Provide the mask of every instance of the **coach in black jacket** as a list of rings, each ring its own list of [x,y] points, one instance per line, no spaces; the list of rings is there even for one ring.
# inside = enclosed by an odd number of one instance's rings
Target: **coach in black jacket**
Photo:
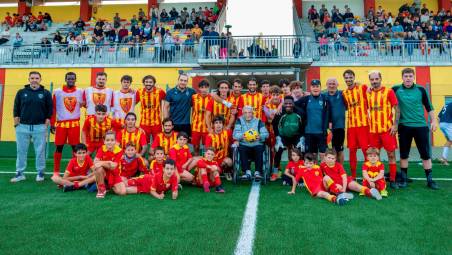
[[[27,154],[30,141],[33,141],[36,157],[36,166],[37,174],[36,181],[43,181],[45,169],[45,153],[47,128],[50,123],[50,119],[52,115],[52,98],[51,93],[40,84],[41,80],[41,76],[39,72],[33,71],[29,73],[29,84],[17,92],[14,103],[14,125],[16,133],[17,154],[16,169],[16,173],[15,177],[11,179],[11,182],[17,182],[25,180],[24,172],[27,165]]]
[[[321,85],[320,80],[315,79],[311,81],[311,95],[306,96],[295,102],[295,105],[302,111],[302,115],[304,127],[306,150],[306,152],[312,153],[320,155],[320,160],[322,160],[327,147],[327,131],[331,117],[331,111],[329,102],[325,95],[321,95]]]

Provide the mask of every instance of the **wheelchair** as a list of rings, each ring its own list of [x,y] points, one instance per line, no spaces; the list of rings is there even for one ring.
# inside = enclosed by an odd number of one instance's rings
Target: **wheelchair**
[[[270,149],[268,145],[265,145],[265,148],[263,156],[263,167],[262,171],[259,171],[262,173],[262,177],[260,181],[264,186],[269,181],[271,170],[271,162],[270,158],[271,154]],[[241,177],[242,175],[240,157],[238,146],[237,147],[233,147],[233,173],[232,180],[234,184],[237,184],[243,181]],[[252,177],[252,182],[254,179],[254,177]]]

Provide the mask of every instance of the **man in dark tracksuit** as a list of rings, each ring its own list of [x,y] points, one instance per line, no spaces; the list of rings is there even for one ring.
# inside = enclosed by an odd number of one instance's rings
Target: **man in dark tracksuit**
[[[25,180],[24,172],[27,165],[27,154],[30,141],[32,140],[36,156],[36,166],[37,174],[36,181],[43,181],[45,169],[45,153],[47,128],[50,123],[50,119],[52,115],[52,97],[50,92],[40,85],[41,79],[40,73],[32,71],[29,75],[29,84],[17,92],[14,103],[14,125],[16,133],[17,154],[16,169],[16,173],[15,177],[11,179],[11,182],[17,182]]]
[[[327,140],[327,131],[331,117],[331,111],[329,102],[325,95],[321,95],[321,85],[320,80],[315,79],[311,81],[311,95],[306,96],[294,103],[302,111],[302,115],[304,126],[306,152],[320,155],[320,160],[322,160],[327,147],[326,138]]]

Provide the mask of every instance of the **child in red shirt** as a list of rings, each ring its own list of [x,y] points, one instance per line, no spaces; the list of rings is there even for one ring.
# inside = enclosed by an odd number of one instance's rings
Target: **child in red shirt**
[[[73,157],[70,161],[62,178],[58,175],[53,175],[51,178],[53,182],[59,185],[63,185],[63,192],[72,191],[78,189],[81,187],[86,187],[90,184],[95,182],[94,174],[89,172],[94,170],[93,163],[92,159],[87,154],[87,149],[86,145],[82,144],[77,144],[74,148],[75,157]]]
[[[96,179],[98,192],[96,198],[105,198],[107,188],[111,188],[116,194],[121,195],[126,195],[126,188],[125,184],[120,176],[120,164],[122,157],[123,153],[120,147],[116,145],[116,137],[115,132],[110,130],[106,132],[104,144],[98,151],[94,160],[95,176]]]
[[[154,174],[146,174],[139,177],[133,178],[128,180],[127,187],[126,189],[128,194],[147,193],[158,199],[163,199],[166,191],[171,190],[172,192],[172,199],[177,199],[178,195],[178,180],[177,171],[175,165],[175,161],[171,159],[166,159],[164,165],[163,172]]]
[[[323,183],[326,190],[334,194],[338,195],[344,192],[344,196],[348,199],[352,199],[353,195],[345,192],[348,190],[359,192],[366,195],[367,197],[374,198],[377,200],[381,200],[381,196],[379,192],[374,188],[370,189],[361,185],[352,179],[354,178],[347,175],[342,165],[336,162],[336,153],[333,149],[328,149],[325,153],[324,160],[325,161],[321,163],[320,167],[324,175]]]
[[[202,186],[205,192],[210,192],[210,186],[215,186],[215,191],[218,193],[223,193],[225,192],[222,186],[220,177],[221,169],[217,161],[214,160],[215,155],[215,151],[212,147],[208,147],[205,151],[204,158],[200,159],[197,163],[197,168],[195,172],[196,179],[195,181],[198,186]]]
[[[180,132],[177,136],[177,142],[169,151],[169,158],[173,159],[176,163],[177,172],[181,180],[187,182],[193,182],[194,176],[188,171],[193,168],[197,163],[193,164],[193,160],[194,160],[187,144],[188,140],[188,135],[184,132]],[[196,158],[196,162],[199,158]]]
[[[362,168],[363,174],[363,186],[370,188],[376,188],[380,193],[382,197],[387,197],[388,193],[386,189],[386,182],[384,176],[384,165],[379,159],[379,150],[372,147],[366,150],[367,157],[367,161],[363,164]]]
[[[154,150],[154,160],[152,160],[149,166],[149,169],[152,174],[162,173],[163,171],[165,159],[165,151],[163,147],[157,146]]]
[[[299,174],[303,171],[301,171],[304,166],[304,161],[302,160],[302,156],[300,151],[296,148],[293,148],[290,155],[290,160],[285,169],[285,171],[283,177],[283,185],[294,185],[296,186],[301,178]]]
[[[120,170],[120,176],[124,178],[122,179],[125,181],[124,179],[128,179],[136,176],[139,171],[141,174],[145,174],[149,173],[149,171],[147,167],[147,161],[137,153],[136,149],[136,145],[132,142],[130,142],[126,144],[124,153],[121,160]]]

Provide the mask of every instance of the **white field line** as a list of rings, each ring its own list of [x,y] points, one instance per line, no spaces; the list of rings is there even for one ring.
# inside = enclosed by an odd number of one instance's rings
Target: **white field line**
[[[252,185],[247,204],[243,219],[240,234],[236,246],[234,253],[236,255],[249,255],[253,254],[253,245],[255,237],[256,225],[258,205],[259,199],[260,187],[260,183],[254,182]]]

